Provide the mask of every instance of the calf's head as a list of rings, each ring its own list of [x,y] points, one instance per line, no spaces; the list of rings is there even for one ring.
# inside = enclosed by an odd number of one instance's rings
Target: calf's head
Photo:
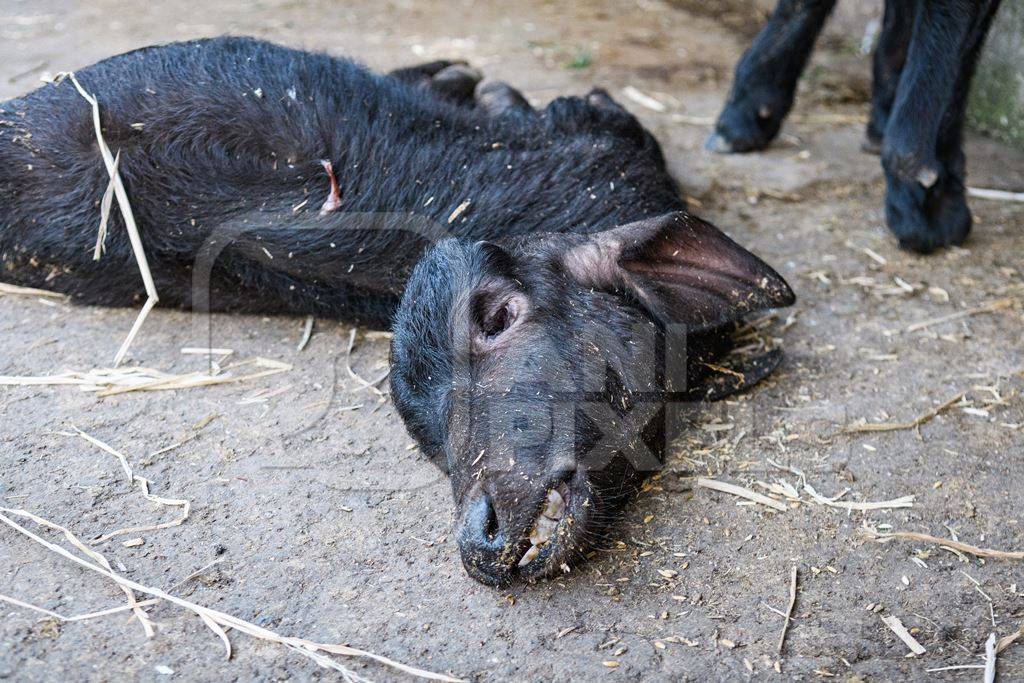
[[[665,402],[692,397],[702,361],[722,348],[722,331],[747,312],[790,304],[794,295],[779,274],[710,225],[685,213],[674,213],[591,234],[542,233],[496,243],[450,239],[437,243],[414,269],[395,319],[391,354],[393,398],[405,424],[425,454],[450,474],[456,507],[457,539],[466,569],[475,578],[493,586],[567,570],[603,532],[648,473],[660,465],[666,437]]]

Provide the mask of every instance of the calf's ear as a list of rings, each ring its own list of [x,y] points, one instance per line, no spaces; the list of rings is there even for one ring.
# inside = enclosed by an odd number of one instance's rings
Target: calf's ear
[[[582,285],[619,293],[634,299],[664,324],[684,324],[693,332],[708,330],[739,319],[750,312],[793,304],[795,297],[788,284],[776,271],[707,222],[683,212],[676,212],[639,221],[591,235],[587,241],[565,251],[564,262],[567,270]]]

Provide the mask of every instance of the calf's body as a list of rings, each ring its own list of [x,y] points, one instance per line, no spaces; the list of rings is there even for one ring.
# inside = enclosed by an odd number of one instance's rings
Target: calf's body
[[[163,304],[191,306],[192,266],[203,245],[221,233],[232,238],[216,258],[211,304],[219,309],[335,316],[386,328],[411,269],[429,243],[404,226],[413,213],[452,235],[476,240],[527,234],[545,229],[594,231],[685,207],[661,166],[658,146],[626,112],[593,108],[580,98],[557,99],[539,116],[514,113],[496,117],[418,86],[414,69],[404,79],[374,74],[352,62],[246,39],[219,39],[145,48],[101,62],[76,73],[84,89],[99,96],[105,141],[120,157],[119,164]],[[117,210],[102,260],[91,260],[107,174],[98,151],[88,104],[67,80],[0,104],[0,246],[5,280],[65,291],[84,304],[128,305],[145,296]],[[329,183],[320,160],[329,160],[338,178],[342,205],[329,216],[318,215]],[[447,221],[464,202],[470,202],[453,221]]]
[[[330,316],[393,329],[391,376],[395,405],[423,452],[451,475],[462,560],[473,577],[495,585],[562,571],[581,558],[663,455],[674,426],[665,417],[669,402],[743,389],[772,370],[774,358],[752,367],[745,379],[710,377],[709,363],[727,350],[729,327],[747,312],[792,302],[792,292],[776,272],[711,226],[687,213],[654,138],[604,92],[557,99],[539,112],[506,83],[485,83],[467,66],[438,61],[380,77],[348,61],[246,39],[224,38],[148,48],[112,58],[76,73],[81,85],[99,98],[104,139],[116,153],[160,299],[165,305]],[[0,279],[67,292],[82,304],[129,305],[143,298],[143,289],[120,214],[114,211],[102,258],[92,259],[107,176],[98,150],[88,105],[67,80],[0,105]]]

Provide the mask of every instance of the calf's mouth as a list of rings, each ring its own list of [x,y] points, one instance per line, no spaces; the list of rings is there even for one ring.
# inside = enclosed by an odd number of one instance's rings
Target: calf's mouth
[[[567,511],[572,498],[572,494],[567,484],[563,483],[554,488],[549,489],[545,498],[542,509],[535,519],[533,526],[528,535],[530,545],[516,564],[520,569],[528,567],[536,560],[540,558],[545,549],[549,557],[554,546],[552,542],[558,540],[560,534],[565,536],[567,528],[573,524],[573,519],[567,515]]]

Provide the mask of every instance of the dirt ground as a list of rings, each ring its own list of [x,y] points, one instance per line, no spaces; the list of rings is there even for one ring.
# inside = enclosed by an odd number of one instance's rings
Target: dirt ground
[[[925,542],[867,542],[860,527],[933,534],[991,548],[1024,551],[1024,312],[1024,204],[973,200],[977,226],[968,246],[921,259],[898,251],[882,220],[883,185],[877,159],[859,152],[869,58],[839,49],[817,55],[794,115],[777,144],[763,154],[721,157],[700,148],[722,102],[745,38],[713,19],[652,0],[518,3],[231,0],[203,3],[4,1],[0,2],[0,99],[34,88],[40,72],[71,69],[140,45],[223,33],[248,34],[355,57],[380,70],[441,57],[462,57],[522,88],[537,103],[602,84],[654,131],[694,208],[778,268],[798,292],[799,303],[769,323],[787,358],[770,381],[696,419],[659,480],[631,507],[614,541],[588,564],[552,582],[497,591],[469,580],[458,561],[447,482],[410,445],[395,409],[350,377],[344,363],[350,325],[320,320],[305,351],[298,352],[301,319],[217,315],[212,320],[212,342],[243,360],[261,356],[293,364],[288,372],[232,385],[101,398],[73,387],[0,387],[0,506],[28,509],[90,538],[116,528],[172,520],[176,512],[147,502],[126,482],[116,458],[66,432],[73,425],[123,451],[157,494],[191,500],[192,514],[183,526],[118,537],[98,547],[125,576],[286,634],[365,648],[414,665],[473,680],[762,680],[978,680],[980,668],[928,673],[929,668],[980,664],[988,634],[1008,635],[1024,624],[1024,563],[959,557]],[[69,624],[0,602],[0,677],[16,680],[316,680],[339,676],[278,645],[231,633],[235,656],[226,660],[219,640],[194,616],[164,603],[149,608],[158,630],[150,640],[125,613]],[[32,297],[0,296],[0,375],[37,375],[107,366],[137,312],[82,308]],[[5,528],[0,529],[0,593],[71,615],[124,604],[119,589]],[[758,482],[799,484],[798,476],[775,465],[801,471],[815,491],[847,501],[885,501],[913,494],[913,508],[852,512],[803,501],[782,514],[694,485],[694,476],[710,476],[761,491]],[[158,309],[147,320],[128,362],[176,372],[205,369],[203,358],[179,354],[180,347],[207,345],[201,319]],[[971,185],[1024,190],[1024,154],[979,137],[968,146]],[[366,378],[386,370],[387,339],[359,334],[351,367]],[[916,430],[843,434],[857,420],[909,422],[961,393],[965,398]],[[1002,680],[1024,680],[1024,640],[998,657]],[[783,655],[777,651],[793,566],[799,568],[799,592]],[[899,617],[928,652],[915,657],[881,620]],[[345,660],[355,671],[376,681],[404,677],[372,662]],[[908,326],[1005,301],[1005,306],[908,331]],[[622,94],[627,85],[661,103],[658,112]],[[124,547],[137,534],[145,544]]]

